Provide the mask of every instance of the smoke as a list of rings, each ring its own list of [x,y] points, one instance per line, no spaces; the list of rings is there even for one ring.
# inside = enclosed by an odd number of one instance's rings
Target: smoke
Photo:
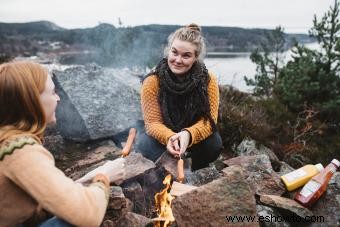
[[[117,28],[109,24],[101,24],[96,27],[91,29],[80,29],[70,30],[60,37],[64,42],[76,48],[83,49],[82,52],[71,52],[70,54],[62,55],[59,60],[61,64],[83,64],[93,62],[106,67],[147,67],[153,67],[159,60],[162,56],[164,46],[171,31],[160,33],[156,27],[152,29],[152,26],[126,27]],[[83,53],[85,49],[87,52]]]

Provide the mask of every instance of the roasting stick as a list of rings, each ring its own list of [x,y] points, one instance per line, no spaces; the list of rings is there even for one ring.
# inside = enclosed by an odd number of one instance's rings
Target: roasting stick
[[[122,148],[122,152],[121,157],[125,157],[128,156],[131,150],[131,148],[136,136],[136,130],[135,128],[132,128],[129,130],[129,134],[125,145],[123,149]]]

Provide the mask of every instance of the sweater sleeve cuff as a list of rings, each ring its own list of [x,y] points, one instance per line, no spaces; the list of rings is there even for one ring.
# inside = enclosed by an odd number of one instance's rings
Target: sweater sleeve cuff
[[[167,144],[170,138],[171,137],[177,133],[171,133],[167,134],[165,138],[167,140],[163,142],[165,142],[165,146],[167,146]]]

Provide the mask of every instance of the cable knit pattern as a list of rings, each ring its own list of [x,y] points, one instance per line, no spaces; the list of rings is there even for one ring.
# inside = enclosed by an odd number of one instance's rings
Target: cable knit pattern
[[[165,126],[163,123],[160,107],[158,102],[159,86],[159,82],[158,77],[154,75],[155,76],[150,76],[144,80],[141,93],[141,98],[142,110],[145,123],[146,133],[158,140],[162,144],[166,145],[168,140],[171,136],[175,134],[172,130]]]
[[[166,145],[170,137],[176,133],[164,125],[160,108],[158,101],[159,87],[159,81],[157,75],[152,75],[154,76],[150,76],[144,80],[141,93],[141,101],[142,109],[145,123],[146,133],[158,140],[162,144]],[[190,127],[184,129],[189,131],[191,135],[191,144],[188,146],[191,146],[205,139],[212,134],[212,128],[208,121],[202,119]],[[211,115],[215,123],[217,123],[218,112],[219,102],[219,92],[217,80],[216,76],[209,71],[210,81],[208,87],[208,92],[211,111]]]

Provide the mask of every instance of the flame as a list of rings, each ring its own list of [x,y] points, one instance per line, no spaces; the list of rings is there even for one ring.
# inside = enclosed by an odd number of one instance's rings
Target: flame
[[[171,205],[172,201],[174,197],[170,195],[171,183],[171,174],[167,175],[163,181],[163,184],[167,186],[160,192],[155,195],[155,200],[158,216],[158,218],[155,218],[155,225],[153,226],[160,227],[161,227],[161,222],[164,222],[163,226],[166,227],[170,225],[175,219],[172,212]]]

